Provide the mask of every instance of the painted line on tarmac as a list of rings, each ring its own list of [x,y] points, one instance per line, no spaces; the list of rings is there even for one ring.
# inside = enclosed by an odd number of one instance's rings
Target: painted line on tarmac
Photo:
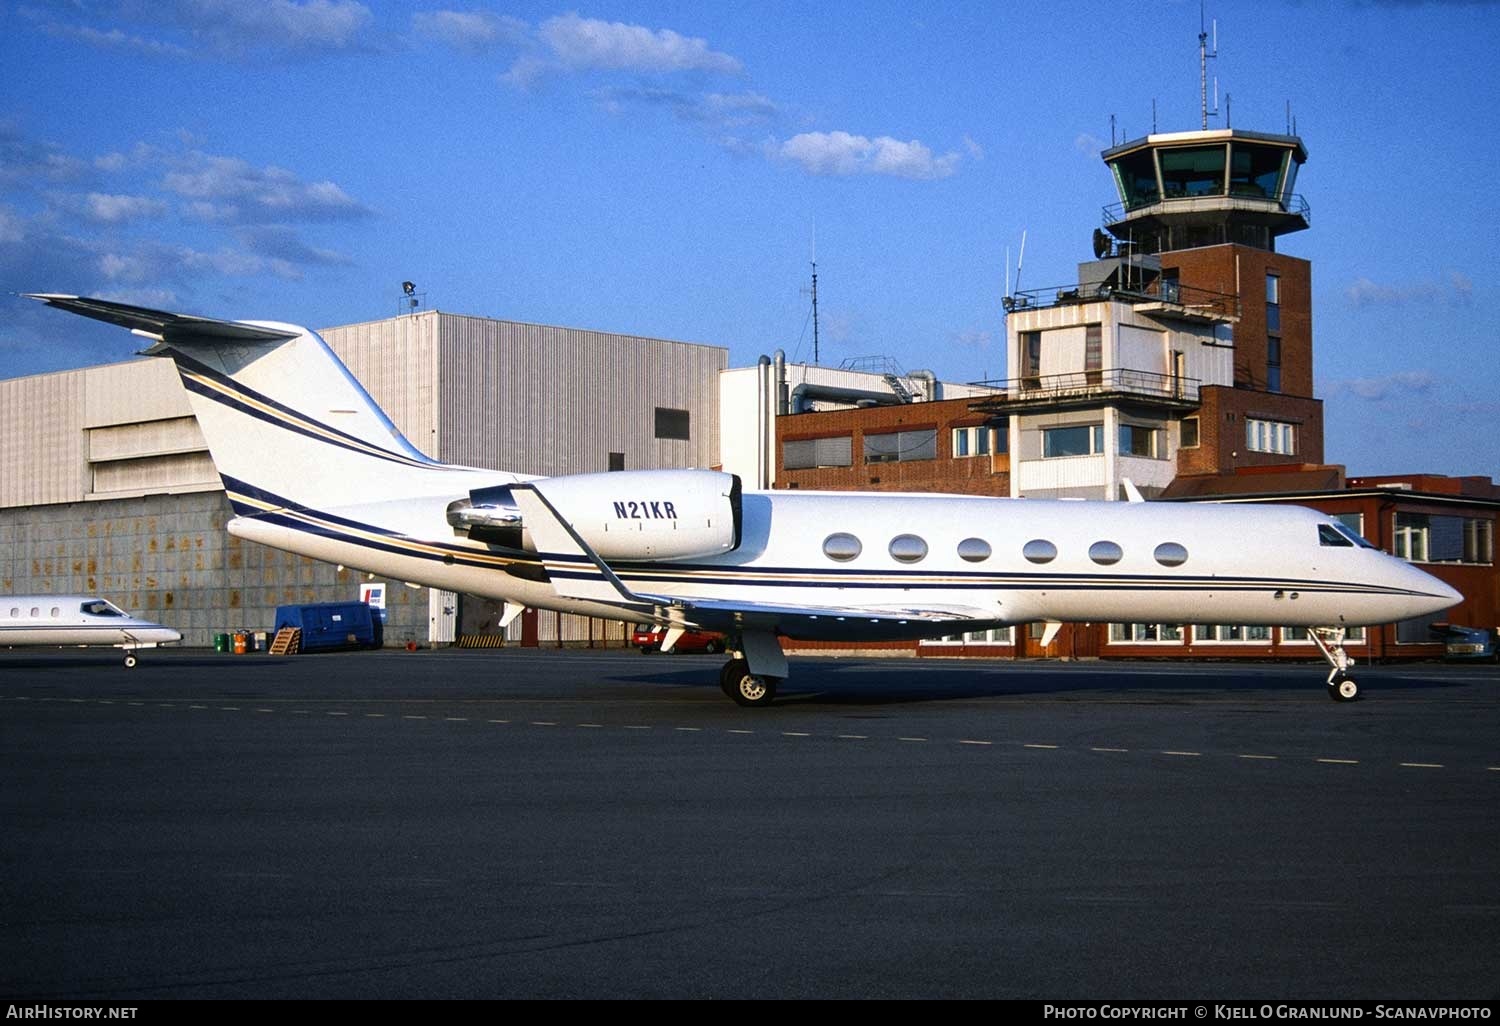
[[[956,737],[946,743],[978,748],[1012,747],[1025,750],[1058,752],[1081,751],[1109,755],[1152,754],[1177,758],[1214,758],[1220,754],[1180,749],[1136,749],[1100,745],[1075,748],[1055,743]],[[1321,756],[1290,756],[1259,752],[1222,753],[1222,757],[1245,761],[1274,762],[1312,762],[1324,765],[1351,766],[1391,766],[1402,769],[1427,770],[1463,770],[1448,762],[1408,760],[1385,763],[1343,757]],[[891,740],[905,744],[933,744],[930,736],[898,735],[887,739],[860,734],[783,730],[773,733],[782,738],[800,740],[880,741]],[[201,711],[245,712],[260,716],[273,715],[280,711],[290,715],[314,716],[314,710],[299,708],[280,710],[270,707],[215,706],[197,703],[156,702],[150,708]],[[109,699],[66,698],[58,696],[0,695],[0,702],[64,703],[78,705],[119,706],[121,702]],[[582,722],[571,725],[577,730],[650,732],[664,725],[636,724],[611,725],[595,722]],[[458,723],[475,722],[475,717],[400,713],[401,720]],[[392,718],[394,714],[383,712],[357,713],[340,709],[319,710],[327,717],[375,719]],[[716,729],[697,726],[672,726],[673,733],[715,734]],[[760,732],[753,728],[720,728],[724,735],[750,736]],[[559,727],[560,721],[532,720],[521,725],[537,727]],[[498,725],[513,725],[513,720],[489,717],[481,722]],[[132,700],[122,705],[144,709],[149,703]],[[1500,773],[1500,765],[1484,765],[1484,771]]]

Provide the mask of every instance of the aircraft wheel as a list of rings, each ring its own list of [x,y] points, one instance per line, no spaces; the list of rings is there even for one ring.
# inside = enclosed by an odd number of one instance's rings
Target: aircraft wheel
[[[1330,698],[1336,701],[1352,701],[1358,696],[1358,685],[1352,678],[1345,676],[1339,676],[1329,683],[1328,688]]]
[[[721,690],[741,707],[758,707],[769,706],[774,700],[778,678],[754,674],[749,671],[748,663],[742,659],[735,659],[727,663],[721,672]]]
[[[137,660],[133,654],[127,654],[124,659],[124,666],[127,668],[131,668],[135,667]]]

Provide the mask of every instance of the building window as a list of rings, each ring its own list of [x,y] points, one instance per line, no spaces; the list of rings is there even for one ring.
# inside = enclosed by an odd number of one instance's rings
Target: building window
[[[1148,458],[1164,458],[1160,443],[1160,432],[1157,428],[1128,424],[1122,424],[1119,429],[1119,452],[1123,455],[1129,455]]]
[[[1286,455],[1295,455],[1295,433],[1293,424],[1282,422],[1246,418],[1246,446],[1250,451]]]
[[[1103,454],[1103,424],[1094,424],[1051,428],[1043,429],[1043,458],[1055,458]]]
[[[1182,625],[1160,624],[1122,624],[1116,623],[1110,625],[1109,641],[1113,644],[1183,644],[1184,632]]]
[[[1200,419],[1196,416],[1184,418],[1180,423],[1180,448],[1197,448],[1200,444]]]
[[[690,412],[685,410],[657,407],[655,411],[655,438],[662,439],[690,440]]]
[[[900,462],[935,459],[937,455],[937,432],[934,428],[864,435],[864,459],[865,463]]]
[[[1020,341],[1022,368],[1022,388],[1040,388],[1041,331],[1020,331]]]
[[[1010,645],[1014,643],[1013,627],[1001,627],[932,639],[922,639],[920,645],[962,645],[967,644]]]
[[[952,451],[955,458],[985,456],[1006,451],[1006,431],[989,426],[966,427],[952,430]]]
[[[1271,639],[1271,628],[1266,626],[1220,625],[1198,625],[1193,628],[1193,638],[1194,642],[1219,643],[1269,643]]]
[[[1440,641],[1440,637],[1435,637],[1431,630],[1432,616],[1424,616],[1396,622],[1395,640],[1398,645],[1419,644],[1430,644]]]
[[[1488,565],[1493,564],[1493,519],[1397,512],[1395,516],[1394,550],[1396,555],[1411,562],[1454,563]]]
[[[1096,386],[1102,383],[1102,326],[1096,323],[1085,325],[1085,373],[1086,383],[1091,386]]]
[[[1272,335],[1267,338],[1267,391],[1278,392],[1282,391],[1281,358],[1281,340],[1279,336]]]
[[[625,467],[625,454],[622,452],[609,452],[609,471],[614,472],[624,471]]]
[[[1281,632],[1282,643],[1312,644],[1312,639],[1308,628],[1302,627],[1282,627]],[[1346,644],[1363,644],[1365,640],[1365,627],[1351,627],[1346,630],[1345,640]]]
[[[824,467],[852,467],[852,437],[846,436],[790,441],[783,442],[783,467],[788,470]]]

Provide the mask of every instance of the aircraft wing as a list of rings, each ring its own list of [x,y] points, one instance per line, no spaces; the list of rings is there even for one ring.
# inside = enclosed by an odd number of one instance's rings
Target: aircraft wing
[[[561,595],[610,604],[631,615],[679,626],[736,633],[748,630],[778,632],[794,637],[805,633],[825,639],[844,634],[872,641],[881,637],[908,638],[916,634],[942,634],[944,625],[968,631],[976,621],[998,622],[994,610],[965,606],[922,607],[809,605],[677,596],[635,591],[626,584],[561,515],[539,488],[545,481],[511,485],[511,493],[538,548],[552,584]]]

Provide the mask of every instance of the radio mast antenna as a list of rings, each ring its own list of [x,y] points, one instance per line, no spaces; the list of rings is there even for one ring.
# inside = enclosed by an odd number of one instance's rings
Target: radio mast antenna
[[[1207,60],[1217,58],[1217,27],[1216,18],[1213,22],[1213,43],[1212,52],[1209,52],[1208,42],[1209,36],[1205,28],[1206,10],[1206,0],[1200,0],[1200,32],[1198,37],[1200,58],[1200,105],[1202,117],[1202,129],[1207,130],[1209,115],[1218,116],[1217,78],[1215,81],[1215,91],[1214,108],[1211,112],[1208,105],[1207,74]]]

